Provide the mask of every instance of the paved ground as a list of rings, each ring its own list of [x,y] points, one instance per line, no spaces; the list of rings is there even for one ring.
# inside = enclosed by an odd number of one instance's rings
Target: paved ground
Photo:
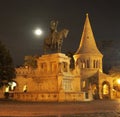
[[[0,117],[4,116],[7,117],[7,116],[12,117],[32,117],[120,117],[120,100],[115,101],[105,100],[99,100],[90,102],[86,102],[64,103],[45,103],[29,102],[19,102],[9,101],[1,100],[0,103]]]

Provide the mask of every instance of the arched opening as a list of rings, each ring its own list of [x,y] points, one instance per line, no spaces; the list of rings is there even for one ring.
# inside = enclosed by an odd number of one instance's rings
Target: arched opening
[[[96,62],[97,61],[93,60],[93,68],[96,68]]]
[[[91,86],[93,98],[96,99],[100,98],[99,97],[98,92],[97,84],[92,84]]]
[[[119,78],[115,78],[117,79],[113,80],[113,96],[116,98],[120,98],[120,79]]]
[[[23,87],[23,92],[27,92],[27,85],[26,83]]]
[[[105,80],[102,84],[102,95],[103,99],[109,99],[110,97],[110,84],[106,81]]]
[[[90,68],[90,62],[91,61],[87,60],[87,68]]]
[[[96,64],[96,68],[99,68],[99,61],[97,59]]]
[[[81,60],[81,68],[86,68],[86,65],[85,60]]]

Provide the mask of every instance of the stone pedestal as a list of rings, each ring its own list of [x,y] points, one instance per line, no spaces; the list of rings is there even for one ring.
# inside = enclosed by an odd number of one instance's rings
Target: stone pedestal
[[[14,98],[15,99],[19,100],[32,101],[40,101],[44,102],[55,101],[61,102],[68,101],[75,101],[79,99],[77,98],[81,98],[81,95],[79,95],[80,89],[80,76],[73,73],[70,69],[70,58],[64,54],[62,53],[54,53],[56,54],[51,54],[43,55],[37,59],[37,68],[29,72],[26,72],[26,77],[23,76],[25,75],[21,74],[24,73],[24,69],[23,68],[23,72],[17,76],[16,82],[17,82],[19,87],[19,91],[15,93]],[[28,91],[25,93],[24,94],[22,90],[25,83],[27,86]]]

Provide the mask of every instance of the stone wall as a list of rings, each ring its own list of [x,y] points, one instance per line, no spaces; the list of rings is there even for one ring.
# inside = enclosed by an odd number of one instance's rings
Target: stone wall
[[[31,101],[46,102],[61,102],[70,101],[68,102],[75,101],[81,101],[85,100],[85,93],[62,93],[64,92],[59,93],[55,92],[57,93],[38,93],[36,92],[32,93],[28,92],[30,93],[15,93],[13,94],[13,98],[14,100],[25,101]]]
[[[4,98],[4,93],[2,92],[0,92],[0,98]]]
[[[0,98],[4,98],[4,94],[5,90],[4,87],[0,89]]]
[[[30,101],[49,102],[55,102],[74,101],[83,101],[85,97],[84,93],[80,93],[80,73],[79,75],[76,71],[75,74],[69,69],[70,62],[70,58],[64,54],[60,53],[58,53],[56,54],[42,55],[42,56],[38,58],[37,65],[38,63],[38,68],[32,70],[25,68],[20,68],[16,69],[17,73],[17,78],[15,79],[18,84],[13,94],[13,99],[17,100],[26,101]],[[23,91],[25,85],[27,87],[27,91]]]

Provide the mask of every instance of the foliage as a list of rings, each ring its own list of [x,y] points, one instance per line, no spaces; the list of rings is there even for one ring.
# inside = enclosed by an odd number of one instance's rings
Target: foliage
[[[12,59],[10,55],[9,49],[8,51],[5,46],[0,42],[0,87],[1,87],[5,84],[12,80],[14,77],[15,79],[15,70]]]

